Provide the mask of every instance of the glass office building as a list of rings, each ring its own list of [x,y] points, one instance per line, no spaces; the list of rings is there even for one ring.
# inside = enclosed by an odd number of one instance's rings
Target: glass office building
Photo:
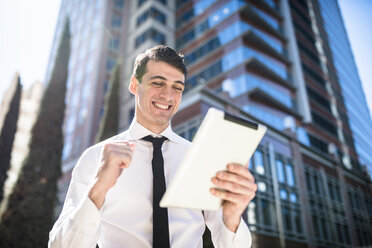
[[[360,165],[367,166],[370,175],[372,175],[372,155],[370,152],[372,149],[372,139],[371,118],[368,109],[365,96],[362,87],[354,59],[343,23],[339,8],[336,0],[328,1],[321,0],[319,3],[321,14],[323,18],[325,29],[328,35],[329,45],[332,52],[333,60],[336,69],[336,73],[341,87],[349,122],[350,127],[352,131],[352,135],[356,152],[358,155]]]
[[[71,62],[69,87],[70,91],[66,118],[64,163],[66,170],[64,182],[68,181],[73,164],[86,147],[91,145],[98,127],[99,115],[86,115],[91,126],[87,132],[76,132],[69,137],[71,113],[79,113],[78,109],[74,110],[73,94],[87,95],[94,100],[88,113],[99,113],[102,109],[105,80],[109,77],[106,66],[112,55],[122,58],[122,78],[120,128],[124,130],[129,126],[134,114],[134,101],[127,89],[135,56],[146,49],[157,44],[167,44],[184,53],[189,72],[181,106],[172,123],[173,130],[186,139],[192,139],[209,107],[215,107],[235,115],[267,125],[268,131],[251,160],[249,166],[258,186],[256,197],[249,205],[243,216],[251,229],[255,247],[351,247],[372,245],[372,183],[367,168],[372,168],[371,157],[367,151],[371,150],[371,122],[360,82],[341,17],[336,1],[298,0],[156,0],[117,1],[102,1],[98,9],[103,12],[100,21],[106,27],[114,24],[114,16],[120,17],[121,28],[97,32],[98,42],[92,51],[105,56],[95,56],[93,73],[84,73],[84,78],[96,77],[95,86],[84,90],[85,80],[75,80],[84,63]],[[92,6],[101,0],[70,1],[72,6]],[[81,145],[69,147],[69,139],[77,143],[77,133],[85,140]],[[101,42],[107,38],[121,37],[117,42]],[[112,53],[111,45],[120,47]],[[61,197],[65,189],[61,186]]]

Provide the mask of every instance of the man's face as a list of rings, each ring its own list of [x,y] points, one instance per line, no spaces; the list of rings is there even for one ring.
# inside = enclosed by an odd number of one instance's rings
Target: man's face
[[[150,60],[147,64],[147,68],[146,72],[142,78],[141,84],[136,78],[132,77],[130,86],[129,88],[130,92],[136,96],[136,113],[137,121],[142,125],[155,133],[160,133],[167,127],[171,118],[177,111],[180,104],[184,87],[185,77],[183,73],[166,62]]]

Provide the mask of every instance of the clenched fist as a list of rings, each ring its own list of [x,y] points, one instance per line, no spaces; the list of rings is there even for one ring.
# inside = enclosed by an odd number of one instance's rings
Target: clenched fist
[[[104,202],[107,191],[115,185],[117,180],[123,171],[124,168],[128,168],[130,165],[135,147],[134,143],[126,141],[119,142],[113,142],[105,144],[102,150],[100,162],[100,167],[96,177],[96,181],[89,193],[89,198],[94,202],[98,209],[100,209]]]

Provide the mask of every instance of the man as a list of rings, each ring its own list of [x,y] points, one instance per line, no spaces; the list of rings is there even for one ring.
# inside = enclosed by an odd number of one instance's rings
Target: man
[[[161,175],[166,185],[172,179],[190,143],[173,132],[171,128],[170,121],[180,105],[187,72],[183,57],[167,46],[157,46],[136,57],[129,90],[135,97],[135,116],[128,130],[88,149],[84,152],[74,169],[71,182],[61,214],[50,233],[49,247],[95,247],[97,243],[100,248],[113,247],[186,247],[202,247],[202,236],[206,223],[211,231],[214,247],[251,247],[250,231],[240,216],[253,198],[257,187],[252,176],[244,165],[228,164],[226,171],[219,172],[211,180],[217,186],[211,190],[211,194],[224,200],[222,208],[218,211],[205,211],[176,208],[160,208],[154,199],[160,183],[152,183],[155,178],[154,162],[159,156],[154,152],[158,149],[162,158]],[[163,137],[160,148],[150,142],[155,137]],[[165,223],[159,224],[157,215],[159,211],[166,217]],[[158,234],[167,238],[160,238],[168,244],[158,244]]]

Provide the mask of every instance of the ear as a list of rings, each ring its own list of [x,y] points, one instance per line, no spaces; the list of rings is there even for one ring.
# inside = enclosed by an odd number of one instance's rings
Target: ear
[[[132,75],[131,80],[129,87],[129,91],[134,95],[136,95],[137,94],[139,81],[133,76]]]

